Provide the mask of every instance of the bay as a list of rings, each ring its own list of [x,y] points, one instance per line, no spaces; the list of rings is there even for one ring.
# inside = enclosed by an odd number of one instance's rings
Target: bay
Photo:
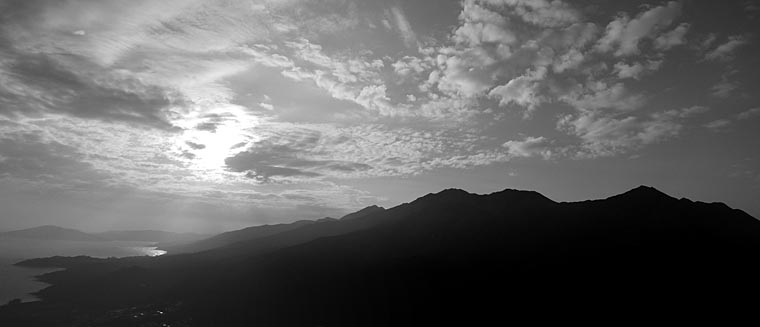
[[[54,256],[73,256],[84,255],[103,258],[112,257],[142,256],[147,255],[153,256],[165,253],[155,249],[154,242],[130,242],[120,241],[98,242],[66,241],[30,239],[0,238],[0,306],[14,299],[19,299],[25,302],[38,300],[32,293],[47,287],[48,285],[35,279],[38,275],[57,270],[58,269],[32,268],[20,267],[12,265],[18,262],[27,259]]]

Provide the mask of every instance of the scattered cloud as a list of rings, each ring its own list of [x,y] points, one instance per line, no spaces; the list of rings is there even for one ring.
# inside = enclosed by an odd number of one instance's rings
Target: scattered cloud
[[[713,61],[729,61],[733,59],[735,51],[739,48],[749,43],[749,38],[745,36],[737,35],[733,36],[729,36],[728,41],[718,46],[704,55],[704,60]]]
[[[725,74],[721,81],[711,87],[711,94],[716,97],[725,98],[731,96],[735,91],[739,89],[739,85],[735,82],[729,81]]]
[[[672,117],[683,118],[687,118],[691,117],[708,112],[711,109],[708,107],[697,105],[693,106],[680,109],[675,109],[666,111],[658,115],[664,115]]]
[[[545,77],[547,71],[545,67],[538,67],[535,71],[531,71],[522,76],[512,79],[506,84],[495,87],[489,92],[489,96],[495,97],[499,98],[499,105],[506,106],[512,103],[525,107],[530,111],[534,110],[541,102],[541,98],[536,81],[539,81]]]
[[[553,155],[551,141],[544,137],[527,137],[520,141],[507,141],[502,146],[506,148],[509,155],[516,157],[526,157],[539,156],[545,159],[550,159]]]
[[[690,23],[682,23],[672,30],[657,37],[654,44],[656,49],[663,50],[667,50],[673,47],[685,44],[686,43],[685,36],[688,31],[690,27]]]
[[[681,131],[682,125],[666,115],[656,115],[646,118],[631,116],[624,116],[620,118],[588,113],[575,116],[565,116],[557,125],[582,139],[581,149],[576,156],[586,157],[610,156],[636,149],[642,146],[658,142],[677,135]]]
[[[669,26],[681,15],[682,5],[680,2],[670,1],[666,5],[654,7],[640,14],[632,19],[626,14],[621,14],[614,20],[607,25],[605,34],[597,43],[596,48],[602,52],[612,52],[617,56],[623,56],[632,55],[640,53],[639,42],[644,39],[659,38],[658,34],[665,28]],[[669,42],[670,32],[667,36],[663,36],[662,42]]]
[[[705,127],[712,130],[719,130],[725,128],[731,124],[731,121],[727,119],[717,119],[719,120],[714,120],[705,124],[704,127]]]
[[[742,112],[737,115],[737,118],[742,120],[747,119],[754,118],[752,117],[760,116],[760,107],[758,107],[754,108],[748,109]]]
[[[642,64],[643,63],[638,62],[634,62],[633,64],[628,64],[622,61],[615,64],[614,70],[619,78],[623,79],[628,78],[639,79],[645,74],[651,73],[658,70],[662,64],[662,60],[650,60]]]
[[[493,5],[505,7],[509,8],[509,13],[520,18],[525,22],[542,27],[563,27],[579,21],[581,17],[580,12],[575,9],[566,2],[558,0],[551,1],[545,0],[484,0],[483,2]]]
[[[589,84],[584,86],[580,85],[576,85],[571,91],[561,96],[560,100],[568,103],[581,111],[595,111],[601,109],[615,109],[621,111],[629,111],[637,109],[644,105],[646,99],[643,95],[634,93],[628,90],[623,83],[616,83],[612,85],[602,82],[589,82]]]

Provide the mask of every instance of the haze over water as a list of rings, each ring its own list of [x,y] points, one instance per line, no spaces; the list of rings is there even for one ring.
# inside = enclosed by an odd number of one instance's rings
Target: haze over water
[[[58,269],[29,268],[14,266],[13,264],[26,259],[54,256],[72,256],[85,255],[95,257],[118,257],[152,255],[151,256],[164,254],[164,251],[156,250],[152,242],[126,242],[122,241],[98,242],[68,241],[0,238],[0,304],[4,304],[11,300],[18,298],[24,301],[33,301],[38,299],[30,293],[46,288],[47,284],[35,280],[34,276],[57,270]]]

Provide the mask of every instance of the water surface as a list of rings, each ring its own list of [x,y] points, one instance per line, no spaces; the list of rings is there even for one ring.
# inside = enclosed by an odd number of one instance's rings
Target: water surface
[[[141,256],[147,255],[154,256],[166,253],[156,249],[152,242],[126,242],[120,241],[102,242],[56,241],[25,239],[0,238],[0,305],[17,298],[23,301],[33,301],[38,299],[30,293],[43,289],[48,285],[36,280],[34,276],[57,270],[57,269],[18,267],[12,264],[27,259],[54,256],[73,256],[84,255],[103,258],[112,257]]]

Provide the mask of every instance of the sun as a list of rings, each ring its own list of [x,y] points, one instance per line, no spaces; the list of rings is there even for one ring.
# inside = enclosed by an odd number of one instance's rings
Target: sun
[[[246,149],[245,145],[259,138],[252,131],[261,123],[261,119],[251,114],[245,108],[234,105],[226,104],[217,107],[213,110],[193,114],[183,118],[176,124],[184,129],[183,133],[175,139],[173,148],[177,155],[184,161],[188,163],[188,168],[196,170],[211,171],[224,170],[226,159]],[[213,123],[213,128],[198,128],[203,124]]]

